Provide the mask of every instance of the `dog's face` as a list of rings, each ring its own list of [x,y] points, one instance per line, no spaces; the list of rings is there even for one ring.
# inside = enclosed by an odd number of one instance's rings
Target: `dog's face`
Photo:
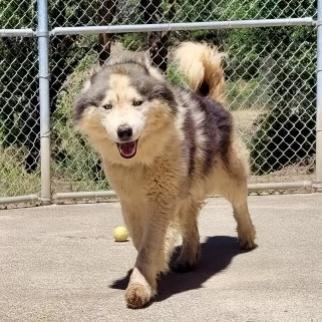
[[[157,145],[160,131],[170,125],[176,112],[176,103],[172,92],[160,75],[149,66],[135,61],[128,61],[119,63],[111,63],[93,75],[85,87],[75,106],[75,117],[79,127],[85,132],[96,146],[102,145],[104,140],[104,149],[108,149],[105,154],[113,161],[124,163],[124,159],[134,159],[139,160],[144,152],[144,145],[149,145],[153,140]]]

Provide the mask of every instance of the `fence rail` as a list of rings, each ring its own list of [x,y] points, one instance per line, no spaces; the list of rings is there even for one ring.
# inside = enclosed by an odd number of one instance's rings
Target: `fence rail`
[[[25,28],[27,29],[0,29],[0,38],[7,37],[18,37],[16,36],[23,37],[34,37],[35,35],[35,33],[33,29]]]
[[[144,25],[140,24],[132,25],[121,25],[99,26],[60,27],[56,27],[49,33],[52,35],[68,35],[87,34],[110,33],[122,33],[145,32],[175,31],[189,30],[218,29],[246,28],[288,26],[306,26],[314,25],[315,21],[310,16],[305,18],[293,18],[271,19],[249,20],[223,21],[196,22],[176,23],[150,24]]]
[[[248,1],[232,0],[229,5],[225,2],[177,0],[159,1],[134,0],[130,2],[119,0],[82,0],[78,2],[53,0],[48,7],[46,0],[16,3],[11,1],[0,1],[0,40],[0,205],[34,202],[46,203],[80,199],[113,198],[114,192],[109,191],[97,157],[87,145],[84,139],[74,132],[71,120],[72,101],[91,67],[108,59],[113,43],[117,41],[129,49],[149,51],[152,61],[165,72],[170,81],[177,83],[181,80],[173,65],[167,59],[173,45],[187,39],[214,43],[228,54],[225,68],[227,77],[227,105],[234,115],[239,133],[248,145],[250,150],[252,173],[249,187],[251,192],[295,190],[320,190],[322,182],[322,28],[320,23],[322,15],[322,0],[316,4],[309,1],[260,0]]]

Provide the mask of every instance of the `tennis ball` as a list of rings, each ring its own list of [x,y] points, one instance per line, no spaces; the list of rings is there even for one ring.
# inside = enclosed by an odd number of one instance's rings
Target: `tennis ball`
[[[126,228],[127,227],[122,226],[118,226],[114,229],[113,234],[114,238],[116,242],[123,242],[127,241],[128,237],[128,232]]]

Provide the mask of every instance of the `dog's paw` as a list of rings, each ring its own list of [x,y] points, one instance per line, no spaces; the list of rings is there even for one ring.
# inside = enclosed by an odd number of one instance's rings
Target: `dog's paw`
[[[194,270],[197,266],[199,261],[200,255],[200,250],[198,247],[198,249],[194,255],[189,254],[189,256],[182,254],[176,259],[172,262],[170,266],[172,271],[174,272],[183,273],[188,272]]]
[[[256,233],[254,228],[252,225],[252,227],[246,230],[238,230],[238,236],[239,240],[240,248],[244,250],[251,250],[257,247],[257,243],[256,245],[255,240]]]
[[[134,309],[142,308],[149,303],[152,297],[152,291],[148,287],[138,283],[133,283],[128,286],[128,287],[126,291],[126,296],[125,294],[127,305],[128,307]]]
[[[254,240],[251,239],[247,240],[241,240],[241,238],[239,242],[240,244],[240,248],[243,250],[251,250],[256,248],[257,246],[257,245]]]
[[[185,273],[191,271],[195,269],[197,265],[197,261],[196,263],[191,263],[187,261],[186,262],[176,261],[172,264],[171,265],[171,270],[174,272],[181,273]]]

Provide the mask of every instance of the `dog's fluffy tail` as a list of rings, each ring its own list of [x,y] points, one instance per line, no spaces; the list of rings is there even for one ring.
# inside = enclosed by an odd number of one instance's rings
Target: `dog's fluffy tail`
[[[222,60],[225,55],[223,53],[219,53],[217,47],[202,43],[188,42],[182,42],[174,51],[174,60],[177,65],[178,70],[184,77],[190,88],[197,93],[203,96],[207,96],[223,104],[225,100],[225,85],[224,72],[222,66]]]

